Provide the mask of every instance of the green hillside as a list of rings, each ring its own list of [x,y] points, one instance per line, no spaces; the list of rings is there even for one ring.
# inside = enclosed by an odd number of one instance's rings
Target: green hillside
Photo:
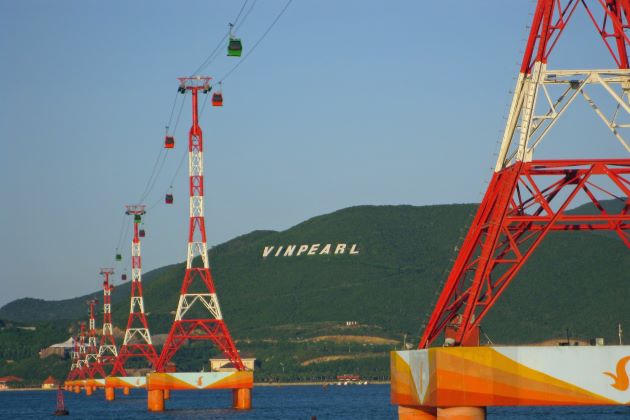
[[[444,280],[476,206],[469,204],[418,206],[359,206],[316,217],[282,232],[256,231],[215,247],[208,252],[225,319],[243,354],[254,354],[261,362],[258,378],[288,376],[314,377],[354,371],[373,376],[387,375],[387,351],[400,346],[406,334],[409,342],[417,342],[422,324],[435,301],[440,283]],[[552,234],[536,252],[483,323],[484,330],[495,343],[523,343],[564,336],[567,327],[573,337],[605,337],[608,342],[615,340],[617,321],[629,326],[627,274],[630,270],[630,255],[620,239],[586,232],[560,232]],[[185,268],[183,262],[149,272],[143,278],[146,310],[150,313],[149,321],[153,334],[167,332],[172,321]],[[85,302],[89,295],[73,299],[53,302],[29,299],[16,300],[0,309],[0,318],[30,323],[56,319],[74,320],[85,317]],[[274,256],[262,257],[265,246],[320,244],[319,251],[328,243],[358,244],[358,255],[326,255]],[[127,284],[116,288],[113,297],[114,323],[122,328],[127,318],[129,289]],[[204,346],[190,346],[176,360],[182,368],[199,369],[209,354]],[[358,336],[379,337],[390,341],[343,339],[337,337]],[[345,327],[345,321],[358,321],[357,327]],[[590,211],[587,206],[574,211]]]

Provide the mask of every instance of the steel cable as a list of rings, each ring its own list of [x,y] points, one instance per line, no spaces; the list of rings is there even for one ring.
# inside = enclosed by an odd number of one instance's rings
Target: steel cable
[[[223,82],[254,52],[257,47],[264,39],[279,20],[291,4],[293,0],[288,0],[285,5],[263,34],[247,53],[231,68],[219,81],[219,83]]]

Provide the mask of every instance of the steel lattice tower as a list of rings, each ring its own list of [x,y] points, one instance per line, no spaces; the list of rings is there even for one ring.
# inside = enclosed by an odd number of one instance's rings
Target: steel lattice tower
[[[92,375],[90,371],[89,366],[87,363],[87,358],[86,335],[85,326],[86,328],[85,322],[81,322],[80,326],[79,345],[79,368],[83,375],[92,378]]]
[[[207,250],[204,211],[204,181],[202,132],[198,119],[198,91],[208,94],[210,90],[209,77],[195,77],[193,78],[179,78],[180,84],[179,90],[182,94],[190,90],[192,98],[192,126],[189,133],[189,205],[190,209],[187,263],[175,319],[158,361],[157,370],[161,373],[182,344],[188,340],[208,340],[213,342],[237,370],[244,370],[244,366],[223,318],[209,267]],[[188,313],[195,305],[210,316],[201,317]],[[194,284],[198,284],[205,290],[201,293],[193,293],[188,290]],[[195,266],[195,258],[201,261],[201,266]]]
[[[119,374],[123,376],[127,376],[124,366],[128,358],[133,358],[144,357],[154,369],[158,359],[157,354],[153,346],[149,329],[144,310],[144,305],[141,279],[142,281],[141,243],[139,235],[139,226],[145,211],[145,205],[128,205],[126,214],[134,217],[134,234],[132,242],[132,273],[130,313],[127,324],[124,340],[113,368],[111,375]]]
[[[101,268],[100,273],[104,277],[103,286],[103,322],[102,335],[98,355],[99,359],[98,361],[101,366],[113,366],[118,355],[117,349],[113,333],[111,314],[111,292],[114,287],[109,281],[109,276],[115,272],[112,268]]]
[[[81,369],[81,364],[79,356],[79,346],[77,336],[72,336],[73,342],[72,362],[69,374],[67,378],[68,381],[74,380],[78,376],[83,379],[84,375]]]
[[[533,160],[534,151],[576,99],[582,97],[611,131],[614,137],[626,152],[630,151],[624,132],[628,128],[630,79],[627,50],[630,42],[625,30],[629,28],[630,4],[629,0],[538,0],[493,176],[436,304],[418,347],[426,348],[443,332],[450,328],[452,345],[475,345],[479,324],[540,243],[551,231],[604,230],[615,232],[626,246],[630,248],[630,159]],[[578,8],[584,10],[595,27],[616,65],[614,69],[548,70],[548,59],[565,28]],[[578,214],[566,211],[584,201],[592,204],[595,214]],[[601,204],[604,199],[617,199],[619,210],[606,208]],[[610,104],[601,103],[602,96]]]
[[[96,304],[98,304],[98,300],[93,299],[88,301],[90,318],[89,319],[88,339],[87,352],[85,360],[86,367],[90,373],[89,377],[94,377],[94,375],[98,373],[102,377],[106,377],[102,367],[98,362],[99,358],[99,349],[97,343],[95,321],[95,313],[94,309]]]

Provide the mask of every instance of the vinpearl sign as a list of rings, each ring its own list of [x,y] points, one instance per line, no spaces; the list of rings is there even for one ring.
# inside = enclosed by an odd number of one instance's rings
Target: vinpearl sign
[[[262,258],[273,257],[287,257],[307,255],[307,256],[320,255],[341,255],[345,254],[352,255],[359,255],[359,250],[357,244],[336,243],[333,247],[333,244],[316,244],[289,245],[287,246],[282,245],[278,246],[265,246],[262,252]]]

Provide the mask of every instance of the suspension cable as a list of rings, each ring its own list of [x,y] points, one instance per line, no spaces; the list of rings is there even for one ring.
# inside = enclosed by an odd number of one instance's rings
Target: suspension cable
[[[288,0],[284,7],[283,7],[279,13],[266,30],[258,40],[246,54],[219,80],[219,83],[223,82],[254,52],[257,47],[268,34],[289,7],[293,0]]]

